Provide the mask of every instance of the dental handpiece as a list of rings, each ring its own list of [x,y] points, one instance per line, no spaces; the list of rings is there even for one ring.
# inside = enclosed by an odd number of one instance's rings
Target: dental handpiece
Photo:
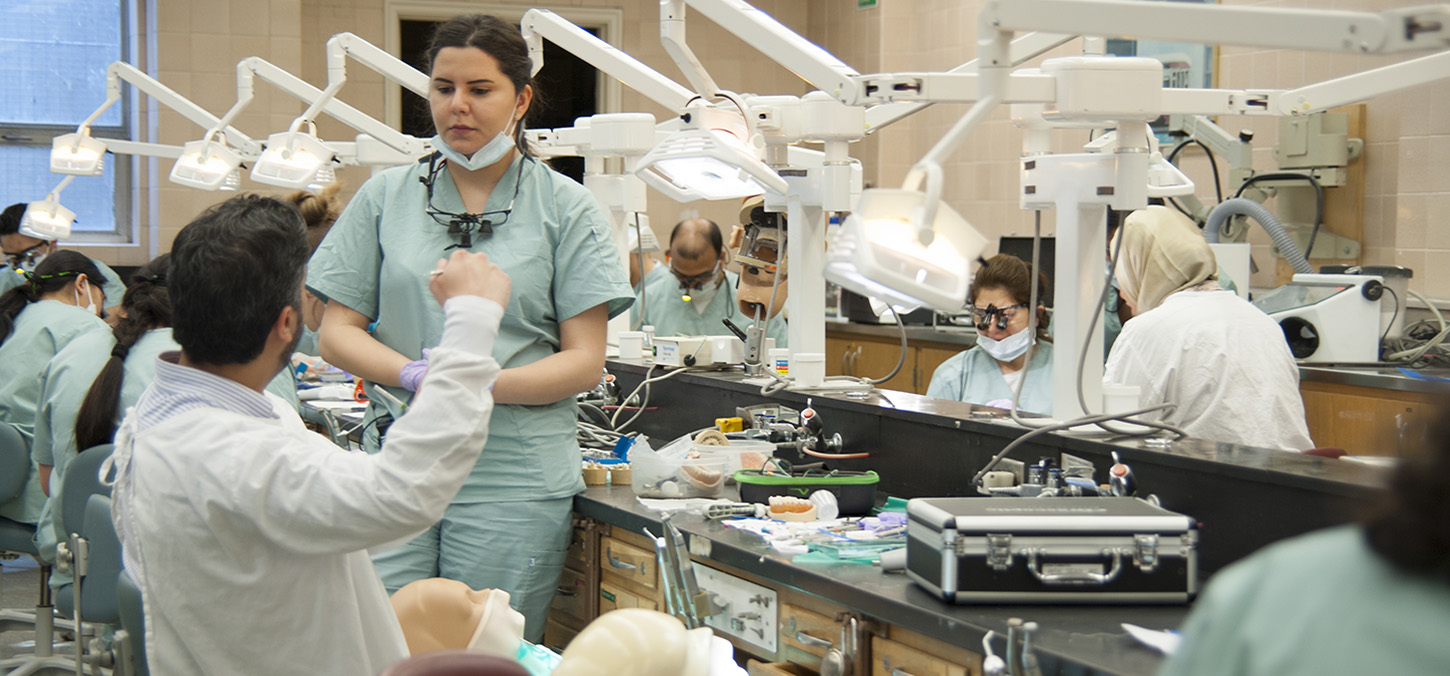
[[[705,519],[721,519],[735,517],[750,517],[763,518],[766,512],[765,505],[753,503],[719,503],[706,506],[704,513]]]

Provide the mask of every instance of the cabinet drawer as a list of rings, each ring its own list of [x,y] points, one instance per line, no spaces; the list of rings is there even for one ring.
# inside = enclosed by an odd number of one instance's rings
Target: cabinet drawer
[[[543,645],[554,651],[562,653],[567,646],[579,632],[579,630],[559,622],[551,617],[546,623]]]
[[[604,573],[625,579],[651,590],[656,590],[658,577],[656,567],[656,558],[654,552],[645,550],[623,542],[613,537],[602,537],[600,544],[601,553],[600,562],[600,570]]]
[[[746,671],[749,676],[816,676],[816,672],[797,664],[787,662],[777,663],[765,663],[753,659],[748,661]]]
[[[886,638],[873,637],[871,642],[872,648],[872,676],[981,676],[980,659],[969,665],[955,662]]]
[[[599,613],[603,613],[622,608],[643,608],[657,611],[656,603],[653,599],[632,593],[618,586],[605,582],[600,583],[600,606]]]
[[[551,616],[561,614],[566,615],[581,623],[588,620],[588,605],[589,591],[588,582],[585,574],[566,567],[562,572],[554,598],[551,605]]]
[[[803,652],[815,658],[804,662],[812,666],[818,665],[821,657],[840,640],[841,625],[832,618],[785,602],[781,607],[781,640],[785,647]],[[793,660],[801,655],[796,654],[790,656]]]
[[[587,546],[589,533],[584,527],[576,525],[572,528],[570,545],[567,552],[565,566],[577,570],[582,571],[588,568]]]

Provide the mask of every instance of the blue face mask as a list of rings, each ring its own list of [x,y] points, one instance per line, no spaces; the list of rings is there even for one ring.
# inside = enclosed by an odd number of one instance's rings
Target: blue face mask
[[[476,171],[493,165],[503,159],[511,148],[516,147],[512,135],[512,129],[515,119],[511,116],[509,124],[497,135],[470,157],[465,156],[447,144],[439,134],[432,138],[433,147],[450,163],[470,171]]]

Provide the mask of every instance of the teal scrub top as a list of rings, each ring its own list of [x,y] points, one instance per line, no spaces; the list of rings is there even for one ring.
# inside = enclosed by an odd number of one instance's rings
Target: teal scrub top
[[[1350,525],[1328,529],[1276,543],[1217,573],[1197,601],[1183,628],[1182,646],[1160,670],[1159,676],[1187,676],[1228,674],[1289,676],[1329,674],[1445,674],[1450,668],[1450,586],[1444,580],[1403,573],[1369,549],[1362,527]]]
[[[41,300],[28,305],[16,316],[12,333],[0,345],[0,422],[11,424],[29,444],[33,442],[36,413],[40,404],[42,385],[42,374],[53,357],[69,343],[90,332],[109,334],[111,329],[98,317],[84,309],[53,300]],[[46,497],[40,488],[37,470],[33,466],[22,495],[0,505],[0,516],[22,523],[37,523]]]
[[[35,435],[30,456],[36,465],[53,465],[50,482],[51,496],[46,502],[38,524],[54,524],[53,516],[60,503],[65,468],[78,454],[74,428],[81,404],[106,362],[115,343],[114,334],[108,331],[88,333],[72,341],[52,358],[43,376],[40,403],[36,416]],[[123,363],[122,385],[115,420],[118,424],[129,407],[134,405],[154,378],[156,358],[160,353],[180,349],[171,336],[170,327],[151,330],[141,336],[131,348]],[[53,561],[53,551],[59,535],[53,528],[37,528],[35,541],[45,559]]]
[[[123,281],[115,271],[104,263],[93,258],[91,262],[96,265],[105,282],[103,289],[105,296],[104,309],[108,311],[113,309],[121,304],[126,287]],[[8,265],[0,266],[0,294],[25,282],[25,277]]]
[[[637,330],[644,325],[639,319],[643,298],[644,289],[661,278],[672,278],[667,264],[660,263],[644,275],[639,284],[632,288],[636,301],[630,307],[630,325],[631,329]]]
[[[511,294],[492,354],[503,368],[523,366],[554,354],[560,349],[559,323],[604,303],[611,318],[625,311],[634,300],[605,215],[587,189],[533,158],[516,157],[489,197],[485,211],[497,221],[513,200],[512,212],[490,235],[475,233],[470,251],[484,253],[511,278]],[[307,286],[316,296],[348,307],[377,321],[374,337],[410,359],[420,359],[422,350],[439,344],[445,315],[428,288],[429,273],[459,239],[428,215],[425,185],[430,163],[426,160],[380,172],[360,188],[308,264]],[[454,501],[459,503],[551,499],[571,496],[583,489],[575,427],[577,406],[572,396],[551,404],[539,406],[499,404],[492,411],[486,451]],[[442,211],[461,213],[466,209],[447,170],[437,173],[433,204]],[[373,395],[367,419],[386,413],[401,416],[394,403]],[[399,388],[385,388],[404,402],[411,394]]]
[[[307,329],[304,325],[303,330],[303,335],[294,351],[311,356],[320,356],[319,337],[318,332]]]
[[[726,278],[703,312],[698,310],[693,302],[683,300],[681,287],[677,279],[666,270],[664,274],[648,282],[644,289],[644,314],[642,325],[653,325],[656,338],[678,335],[693,336],[718,336],[731,334],[721,320],[728,316],[742,331],[755,320],[739,310],[736,294],[737,275],[726,270]],[[788,348],[788,324],[782,315],[771,320],[766,336],[774,339],[777,348]]]
[[[979,346],[975,346],[948,359],[934,371],[925,396],[982,405],[999,400],[1012,400],[1013,394],[995,359]],[[1029,361],[1018,405],[1019,411],[1052,415],[1053,347],[1051,343],[1038,341],[1034,352]]]

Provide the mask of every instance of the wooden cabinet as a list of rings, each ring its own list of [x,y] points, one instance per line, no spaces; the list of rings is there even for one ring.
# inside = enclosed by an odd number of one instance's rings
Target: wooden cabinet
[[[1317,447],[1341,448],[1351,455],[1398,456],[1414,452],[1414,440],[1423,438],[1425,428],[1435,411],[1434,396],[1429,394],[1309,381],[1302,381],[1300,387],[1311,437]]]
[[[873,636],[871,642],[871,676],[982,676],[982,656],[971,651],[894,627],[887,627],[885,636]]]
[[[551,607],[545,630],[544,645],[560,652],[584,626],[598,614],[598,604],[597,595],[599,572],[595,563],[598,553],[596,531],[598,524],[589,519],[575,518],[571,543]]]
[[[899,338],[868,336],[845,331],[828,332],[826,340],[826,359],[827,375],[845,375],[859,377],[880,378],[891,372],[901,358],[901,346]],[[895,376],[877,387],[921,394],[925,394],[934,371],[941,363],[966,348],[956,345],[909,340],[906,357],[901,369]]]

